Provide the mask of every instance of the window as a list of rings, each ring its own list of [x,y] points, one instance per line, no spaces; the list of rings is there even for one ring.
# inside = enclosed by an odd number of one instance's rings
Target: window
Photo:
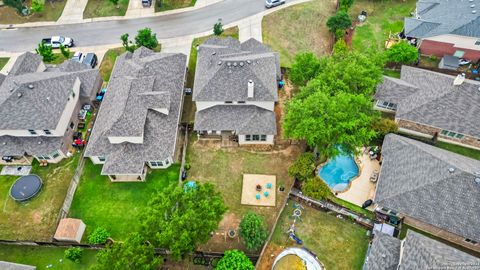
[[[106,160],[106,158],[104,157],[98,157],[98,160],[101,162],[105,162]]]
[[[462,58],[464,56],[465,52],[460,50],[456,50],[454,54],[452,55],[459,58]]]
[[[480,45],[480,40],[477,40],[475,43],[475,45]]]
[[[37,159],[40,160],[49,160],[52,159],[48,156],[37,156]]]
[[[241,104],[245,104],[247,102],[243,101],[239,101],[236,103]]]
[[[151,161],[149,162],[151,167],[163,167],[163,162],[159,161]]]
[[[245,140],[248,141],[266,141],[267,137],[267,135],[245,135]]]
[[[52,158],[54,159],[60,156],[61,155],[57,152],[59,151],[54,151],[51,155]]]
[[[70,128],[73,129],[75,125],[74,124],[72,121],[70,124]]]
[[[35,130],[29,129],[28,132],[32,135],[36,135],[37,134]]]
[[[465,135],[454,132],[446,130],[443,130],[439,133],[442,135],[447,137],[459,139],[463,139],[465,137],[463,136]]]
[[[251,141],[251,135],[246,135],[246,141]]]
[[[474,240],[467,238],[465,239],[464,240],[464,241],[469,243],[476,244],[478,243]]]
[[[234,102],[230,101],[225,101],[225,104],[232,104]]]
[[[397,104],[388,102],[386,101],[382,101],[378,100],[376,104],[378,107],[383,108],[390,110],[391,110],[395,111],[397,108]]]
[[[165,160],[165,165],[168,165],[169,164],[169,160],[167,160],[169,159]]]
[[[43,130],[46,135],[51,135],[52,134],[50,130]]]
[[[261,135],[260,140],[262,141],[266,141],[266,137],[268,136],[265,135]]]
[[[260,140],[260,136],[258,135],[252,135],[252,140],[255,141],[259,141]]]

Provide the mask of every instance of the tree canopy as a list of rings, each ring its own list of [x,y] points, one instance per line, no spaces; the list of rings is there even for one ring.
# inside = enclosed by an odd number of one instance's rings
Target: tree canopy
[[[156,37],[156,34],[152,32],[153,31],[149,28],[142,28],[144,29],[140,29],[135,37],[135,43],[137,47],[137,48],[142,46],[147,48],[152,49],[156,48],[158,45],[158,41]]]
[[[42,58],[44,62],[50,62],[54,60],[55,58],[55,54],[54,56],[52,46],[46,44],[44,43],[46,42],[42,41],[35,50],[37,54],[38,54],[43,57]]]
[[[197,183],[195,187],[185,190],[181,187],[177,186],[172,186],[158,192],[150,201],[147,208],[140,218],[143,220],[142,226],[147,238],[158,247],[168,248],[172,252],[172,256],[176,259],[180,259],[185,254],[194,251],[197,244],[206,242],[210,238],[210,233],[216,230],[218,225],[227,209],[224,204],[221,194],[216,191],[211,183],[201,184]]]
[[[225,251],[224,256],[219,261],[216,267],[214,268],[217,270],[233,270],[231,269],[240,270],[253,270],[254,266],[252,262],[242,251],[236,250],[227,250],[229,251]]]
[[[322,61],[312,52],[304,52],[296,55],[293,63],[289,73],[289,79],[294,85],[299,86],[304,86],[320,72],[322,68]]]
[[[312,177],[314,169],[315,169],[315,156],[310,152],[305,152],[307,153],[302,153],[293,164],[289,167],[288,172],[291,177],[294,177],[302,181],[306,180],[311,177]]]
[[[378,117],[378,113],[372,110],[372,104],[370,99],[361,94],[354,94],[342,92],[332,95],[323,91],[317,91],[302,99],[295,97],[286,105],[286,113],[283,124],[284,131],[286,136],[295,139],[305,139],[310,146],[318,146],[318,151],[323,155],[330,157],[338,154],[338,150],[334,145],[342,145],[346,151],[355,152],[357,148],[367,144],[376,136],[376,132],[372,128],[372,124]]]
[[[342,10],[341,10],[336,13],[336,14],[332,16],[328,19],[326,24],[330,31],[330,32],[334,33],[338,30],[344,30],[348,28],[352,25],[352,22],[347,12]]]
[[[161,262],[161,259],[154,254],[154,246],[149,243],[139,234],[135,233],[128,237],[125,242],[117,242],[107,245],[105,249],[100,250],[97,255],[97,262],[93,265],[92,270],[128,270],[132,269],[147,270],[153,270],[157,269]]]
[[[307,196],[318,200],[324,200],[329,198],[332,194],[331,190],[328,186],[323,180],[318,177],[314,177],[307,180],[304,184],[302,188],[303,193]]]
[[[411,45],[407,42],[406,41],[402,41],[393,45],[385,52],[388,63],[389,62],[400,64],[412,64],[419,60],[418,59],[419,55],[416,47]]]
[[[240,227],[240,236],[242,237],[245,244],[248,250],[255,251],[262,247],[266,240],[268,236],[268,232],[264,223],[262,217],[252,212],[249,212],[243,217],[239,227]]]

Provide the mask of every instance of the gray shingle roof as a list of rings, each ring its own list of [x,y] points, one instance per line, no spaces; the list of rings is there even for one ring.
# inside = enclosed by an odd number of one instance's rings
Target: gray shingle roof
[[[117,58],[107,90],[99,111],[85,154],[86,157],[101,156],[107,158],[102,170],[102,175],[141,174],[146,161],[164,160],[174,155],[183,92],[186,67],[186,56],[182,54],[155,53],[143,47],[132,53],[127,52]],[[109,136],[118,137],[132,137],[143,136],[143,143],[137,144],[125,142],[120,144],[111,144],[108,139]],[[168,116],[164,113],[168,109]]]
[[[409,230],[404,240],[402,250],[400,247],[402,242],[398,239],[381,233],[375,235],[370,251],[368,255],[368,260],[365,264],[365,270],[387,270],[392,269],[405,270],[428,269],[478,269],[480,266],[480,259],[438,241],[434,240],[416,232]]]
[[[404,119],[455,132],[480,138],[480,105],[480,83],[472,80],[465,80],[462,85],[458,86],[452,85],[456,77],[448,75],[417,68],[407,66],[403,66],[401,72],[401,80],[386,77],[383,83],[378,86],[375,97],[379,100],[389,101],[397,104],[396,119]]]
[[[217,105],[200,111],[199,110],[196,114],[194,129],[199,131],[212,130],[221,130],[234,131],[238,134],[263,134],[276,135],[276,125],[274,112],[252,105]]]
[[[405,18],[405,34],[410,37],[424,38],[436,36],[444,34],[453,34],[474,37],[480,37],[480,0],[457,0],[453,1],[449,0],[419,0],[417,3],[417,12],[418,18]],[[476,5],[472,9],[471,5]],[[477,12],[473,13],[474,9]]]
[[[270,51],[271,50],[259,42],[252,39],[247,41],[242,44],[237,40],[230,38],[223,39],[213,38],[199,46],[193,96],[194,101],[278,101],[277,86],[277,79],[280,74],[278,54]],[[255,84],[255,93],[254,98],[247,98],[247,82],[252,79]]]
[[[398,239],[382,233],[380,232],[376,232],[368,255],[368,259],[365,263],[365,267],[364,270],[396,270],[400,259],[400,255],[401,241]]]
[[[12,76],[20,75],[28,73],[32,73],[37,72],[37,71],[42,63],[43,65],[41,56],[38,55],[30,52],[26,52],[18,57],[9,72],[9,75],[14,75]]]
[[[389,133],[385,138],[382,149],[383,160],[376,191],[375,200],[377,204],[397,211],[427,223],[467,238],[480,240],[480,212],[477,208],[480,204],[480,185],[475,184],[475,179],[480,171],[480,162],[421,142]],[[454,172],[449,172],[450,168],[454,168]]]
[[[61,148],[63,140],[63,137],[44,136],[26,137],[0,136],[0,156],[23,156],[26,152],[30,155],[46,155],[51,153]]]

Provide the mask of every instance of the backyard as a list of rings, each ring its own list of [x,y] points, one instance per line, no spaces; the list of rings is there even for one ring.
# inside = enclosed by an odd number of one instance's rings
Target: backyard
[[[189,145],[187,152],[187,161],[191,166],[189,173],[189,179],[195,180],[201,182],[209,182],[215,184],[217,188],[223,195],[226,205],[229,209],[220,225],[218,237],[212,238],[202,249],[206,250],[221,251],[232,248],[245,249],[243,245],[236,239],[226,239],[220,234],[229,228],[236,228],[244,214],[249,211],[254,211],[264,217],[269,229],[273,227],[276,218],[286,198],[289,189],[293,183],[293,179],[288,176],[288,168],[293,162],[300,151],[300,146],[294,145],[290,146],[283,150],[264,151],[250,151],[244,148],[220,148],[218,143],[207,141],[199,141],[195,135],[190,136]],[[283,186],[287,189],[283,192],[277,189],[276,194],[276,205],[273,207],[267,207],[244,205],[241,204],[241,196],[242,190],[243,174],[262,174],[275,175],[277,187]]]
[[[415,9],[416,0],[388,0],[384,1],[366,0],[356,0],[350,11],[350,16],[354,22],[361,11],[366,11],[368,16],[365,22],[356,26],[353,37],[352,44],[353,49],[363,52],[370,50],[376,50],[383,51],[385,46],[384,44],[390,34],[395,34],[401,32],[403,28],[403,23],[404,17],[408,17]]]
[[[302,51],[312,51],[319,56],[330,53],[333,40],[326,26],[326,22],[328,18],[335,13],[336,0],[314,0],[303,4],[295,5],[272,13],[264,17],[262,22],[263,36],[263,42],[275,51],[280,53],[282,67],[290,67],[293,61],[295,54]]]
[[[44,10],[40,13],[35,13],[31,15],[27,16],[23,16],[19,15],[15,9],[11,7],[5,6],[0,8],[0,24],[18,24],[30,22],[47,21],[56,21],[61,15],[66,4],[67,0],[63,0],[61,1],[45,1]],[[23,5],[31,6],[31,0],[27,0]]]
[[[65,248],[53,247],[18,246],[12,245],[0,245],[0,261],[5,261],[29,265],[35,266],[39,269],[47,269],[50,264],[52,269],[67,270],[73,270],[88,269],[96,261],[95,257],[97,250],[83,249],[83,254],[80,263],[76,263],[64,258],[64,254]]]
[[[161,170],[149,170],[146,182],[135,182],[115,183],[111,182],[107,176],[100,175],[102,167],[101,165],[94,165],[89,159],[85,161],[85,165],[81,179],[73,200],[69,215],[70,217],[82,219],[87,226],[84,238],[93,230],[98,227],[103,227],[109,231],[113,239],[118,240],[123,240],[131,232],[139,231],[140,222],[138,216],[146,206],[151,197],[156,191],[164,188],[171,184],[178,183],[179,171],[179,165],[174,164],[167,169]]]
[[[170,10],[181,8],[183,8],[196,5],[195,4],[196,0],[156,0],[155,7],[155,12],[165,11]]]
[[[55,231],[57,218],[78,162],[78,154],[73,158],[65,159],[57,164],[50,164],[46,167],[40,167],[38,162],[34,161],[31,173],[39,176],[43,182],[42,190],[37,196],[23,203],[17,202],[10,198],[9,193],[10,187],[19,176],[0,176],[0,199],[2,210],[0,213],[0,239],[46,241],[50,241]]]
[[[100,0],[89,0],[85,8],[83,15],[83,19],[90,18],[100,17],[117,16],[124,16],[127,10],[129,4],[129,0],[118,0],[118,6],[114,4],[110,1]]]
[[[0,70],[7,64],[10,58],[8,57],[0,57]]]
[[[364,261],[368,246],[369,239],[366,234],[367,230],[347,219],[337,218],[333,212],[329,213],[303,205],[301,217],[295,224],[295,230],[296,234],[303,242],[303,246],[316,254],[320,262],[323,263],[326,269],[361,269]],[[282,213],[271,240],[268,244],[258,270],[270,270],[275,258],[285,247],[296,246],[286,233],[293,222],[292,215],[294,208],[295,201],[290,200]]]

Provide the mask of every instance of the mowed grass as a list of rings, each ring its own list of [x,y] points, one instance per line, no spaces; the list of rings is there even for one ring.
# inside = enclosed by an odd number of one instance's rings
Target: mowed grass
[[[449,151],[475,159],[480,160],[480,150],[473,149],[453,144],[451,144],[444,142],[438,141],[436,145],[436,146]]]
[[[213,33],[212,35],[196,38],[192,42],[189,61],[188,66],[187,83],[187,87],[193,88],[194,84],[194,80],[196,68],[197,56],[197,51],[196,46],[201,44],[210,38],[214,37]],[[187,123],[193,123],[194,121],[196,108],[191,95],[185,96],[183,109],[182,116],[182,122]],[[225,29],[223,33],[218,37],[223,38],[230,37],[238,39],[239,35],[239,31],[238,27],[234,27]]]
[[[89,0],[83,14],[83,18],[107,17],[108,16],[124,16],[128,8],[129,0],[118,0],[118,7],[110,1],[106,0]],[[140,1],[138,0],[131,0],[134,1]]]
[[[404,23],[404,18],[409,16],[415,9],[416,0],[385,0],[381,1],[375,0],[356,0],[350,11],[351,20],[356,20],[361,11],[366,11],[368,15],[366,21],[355,28],[354,35],[352,41],[352,47],[356,50],[363,52],[372,50],[384,51],[385,42],[388,38],[390,33],[395,34],[402,31]]]
[[[0,245],[0,261],[5,261],[35,266],[39,269],[47,269],[47,266],[52,265],[51,269],[66,270],[80,270],[87,269],[96,262],[95,256],[97,252],[96,250],[87,249],[83,249],[83,254],[80,263],[76,263],[64,258],[64,254],[65,248],[53,247],[18,246],[12,245]]]
[[[7,64],[10,58],[8,57],[0,57],[0,70]]]
[[[290,67],[296,54],[303,51],[312,51],[319,56],[330,53],[332,37],[326,26],[326,22],[330,16],[335,13],[336,0],[314,0],[303,4],[295,5],[275,12],[264,17],[262,23],[262,28],[263,42],[275,51],[280,53],[281,66],[286,67]]]
[[[295,227],[296,235],[304,242],[303,246],[317,254],[319,261],[323,263],[326,269],[336,270],[334,269],[343,270],[362,269],[363,264],[368,246],[369,239],[366,234],[367,230],[347,219],[338,219],[333,212],[329,213],[303,205],[301,220],[296,222]],[[293,222],[291,218],[294,208],[294,201],[290,200],[282,213],[269,245],[282,246],[296,246],[286,233]]]
[[[10,197],[9,192],[11,185],[20,177],[16,176],[0,176],[0,207],[2,208],[0,212],[0,239],[19,240],[46,241],[50,241],[56,229],[56,221],[78,162],[78,153],[73,158],[65,159],[57,164],[50,164],[46,167],[39,167],[38,161],[34,161],[33,167],[31,173],[39,176],[43,180],[43,185],[39,194],[35,197],[25,202],[20,203],[15,201]]]
[[[68,57],[66,57],[61,53],[54,53],[54,57],[55,57],[53,61],[47,62],[45,63],[50,64],[57,64],[55,65],[61,64],[65,61],[71,58],[74,54],[73,50],[72,52],[71,50]]]
[[[43,12],[33,14],[28,16],[22,16],[17,13],[15,9],[7,6],[0,7],[0,24],[18,24],[31,22],[48,21],[57,21],[61,15],[66,4],[67,0],[60,1],[55,1],[51,2],[46,0]],[[26,6],[31,6],[31,2],[32,1],[28,0],[24,2]]]
[[[112,70],[114,66],[117,57],[126,52],[125,48],[121,47],[118,48],[110,49],[106,52],[102,61],[99,68],[100,73],[102,77],[103,81],[108,82],[110,78]]]
[[[178,183],[179,171],[179,165],[175,164],[166,169],[160,170],[149,170],[146,182],[119,182],[115,183],[111,182],[107,176],[100,175],[102,169],[102,165],[95,165],[88,159],[85,163],[85,167],[70,210],[69,216],[73,218],[81,218],[87,227],[84,236],[84,241],[86,241],[86,236],[97,227],[103,227],[109,231],[113,239],[118,240],[123,240],[132,232],[139,232],[141,222],[139,215],[147,205],[148,202],[157,190],[161,190],[169,185]]]
[[[156,0],[155,5],[155,12],[159,12],[164,11],[176,9],[183,8],[191,6],[195,6],[196,0]]]

